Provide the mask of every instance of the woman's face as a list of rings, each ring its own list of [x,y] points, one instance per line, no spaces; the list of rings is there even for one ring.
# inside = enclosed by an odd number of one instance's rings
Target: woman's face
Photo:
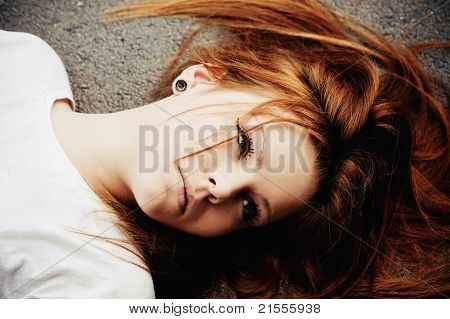
[[[314,162],[317,156],[311,140],[305,128],[286,122],[270,123],[245,133],[244,130],[273,119],[269,116],[255,116],[244,122],[244,115],[256,105],[270,98],[261,91],[223,89],[210,83],[202,83],[180,94],[173,95],[150,106],[157,113],[164,112],[174,115],[166,121],[140,129],[138,169],[130,184],[137,203],[148,216],[164,224],[198,236],[217,236],[248,227],[261,227],[294,214],[312,196],[316,189]],[[231,138],[228,142],[220,143]]]

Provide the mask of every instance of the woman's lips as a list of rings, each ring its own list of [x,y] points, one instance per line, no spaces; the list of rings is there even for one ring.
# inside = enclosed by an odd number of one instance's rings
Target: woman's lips
[[[184,214],[185,213],[187,212],[193,199],[192,194],[191,188],[189,182],[185,178],[179,165],[177,165],[182,181],[177,188],[177,197],[178,205],[180,212]]]

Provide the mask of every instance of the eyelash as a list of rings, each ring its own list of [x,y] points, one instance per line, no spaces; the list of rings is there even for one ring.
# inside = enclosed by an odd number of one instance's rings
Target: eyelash
[[[242,201],[244,205],[243,204],[244,207],[242,213],[243,219],[245,223],[251,226],[252,225],[256,225],[258,222],[261,216],[261,212],[258,205],[250,198],[243,198]],[[249,202],[254,208],[254,212],[250,217],[246,216],[245,211],[245,201]]]
[[[239,158],[242,159],[247,159],[247,157],[254,153],[254,149],[252,147],[253,142],[252,140],[240,126],[239,123],[239,118],[237,118],[236,123],[236,128],[238,132],[238,135],[237,142],[239,146],[239,154],[240,152]],[[242,145],[240,141],[242,139],[244,139],[245,146],[245,150],[243,151],[241,147],[241,145]]]

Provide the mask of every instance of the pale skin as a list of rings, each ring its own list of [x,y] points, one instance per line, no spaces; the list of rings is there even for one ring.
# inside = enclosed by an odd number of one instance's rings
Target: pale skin
[[[311,138],[305,128],[286,122],[266,124],[255,130],[238,134],[236,123],[239,118],[239,128],[247,129],[271,119],[267,116],[255,116],[243,122],[244,115],[256,105],[271,99],[267,93],[253,89],[226,89],[217,85],[213,77],[203,65],[194,65],[184,70],[174,82],[182,78],[189,85],[183,93],[173,90],[174,94],[157,102],[120,112],[105,114],[88,114],[71,111],[68,99],[57,100],[52,108],[51,117],[55,134],[66,154],[88,185],[103,192],[107,190],[122,201],[133,207],[139,206],[149,217],[167,225],[198,236],[217,236],[248,227],[261,227],[295,214],[312,196],[318,187],[314,173],[316,154]],[[234,136],[238,137],[208,149],[209,147]],[[184,156],[203,150],[200,154]]]

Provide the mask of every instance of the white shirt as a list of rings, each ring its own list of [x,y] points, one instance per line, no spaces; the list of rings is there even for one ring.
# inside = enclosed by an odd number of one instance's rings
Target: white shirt
[[[0,298],[155,298],[152,276],[146,271],[128,261],[142,264],[134,255],[124,249],[91,237],[78,234],[73,229],[93,234],[121,238],[125,237],[114,224],[115,218],[90,188],[67,156],[55,136],[50,116],[51,107],[56,99],[66,98],[71,101],[71,107],[75,111],[75,103],[65,68],[57,53],[43,40],[32,34],[20,32],[11,32],[0,30]]]

